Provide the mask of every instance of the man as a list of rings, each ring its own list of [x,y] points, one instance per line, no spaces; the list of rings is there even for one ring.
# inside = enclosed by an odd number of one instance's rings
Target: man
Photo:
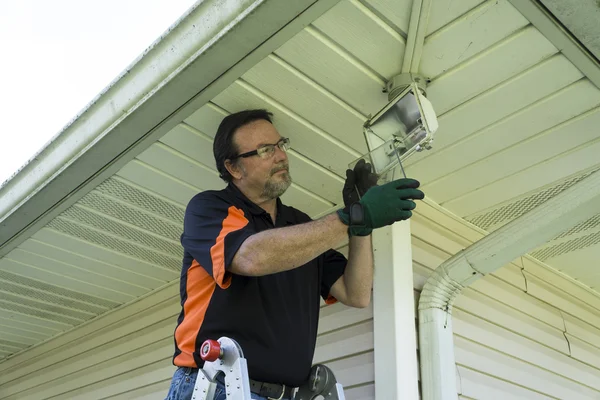
[[[200,192],[188,203],[181,242],[184,248],[184,255],[180,286],[182,309],[175,332],[175,352],[173,363],[177,366],[168,395],[169,400],[190,399],[198,371],[203,364],[199,354],[200,345],[206,340],[229,336],[240,344],[247,360],[253,399],[290,399],[292,389],[306,382],[314,354],[321,297],[329,303],[339,301],[351,307],[366,307],[370,302],[373,274],[373,255],[370,235],[372,230],[410,217],[415,204],[412,200],[424,198],[416,180],[404,179],[378,186],[368,164],[361,163],[353,170],[348,170],[343,192],[346,208],[314,221],[302,212],[283,204],[279,198],[291,184],[287,154],[289,140],[281,137],[271,122],[272,115],[264,110],[249,110],[227,116],[221,123],[215,137],[213,150],[219,175],[229,184],[224,190]],[[331,250],[350,236],[348,261],[340,252]],[[219,377],[216,400],[224,400],[223,377]]]

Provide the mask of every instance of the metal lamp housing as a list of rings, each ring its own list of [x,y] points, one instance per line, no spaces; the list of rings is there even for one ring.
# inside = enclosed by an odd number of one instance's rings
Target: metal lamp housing
[[[387,175],[414,153],[431,149],[434,135],[438,128],[438,120],[432,105],[422,92],[417,83],[412,82],[403,89],[392,92],[391,98],[388,104],[365,122],[363,130],[370,152],[361,158],[373,165],[375,173],[379,175],[381,180],[387,181],[394,178]],[[359,160],[355,160],[350,166],[351,169]]]

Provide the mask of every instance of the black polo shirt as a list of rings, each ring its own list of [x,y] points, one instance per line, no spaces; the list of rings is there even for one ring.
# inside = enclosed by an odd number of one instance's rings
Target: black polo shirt
[[[277,200],[277,215],[275,226],[269,214],[252,202],[235,185],[231,185],[220,191],[207,191],[198,194],[190,201],[185,212],[184,229],[181,239],[184,250],[180,287],[182,309],[175,332],[175,351],[173,363],[178,366],[194,367],[204,365],[198,353],[203,340],[227,336],[236,340],[241,346],[248,364],[250,379],[299,387],[306,379],[312,363],[316,340],[321,296],[329,303],[337,301],[329,295],[331,287],[344,272],[347,260],[340,252],[330,250],[302,266],[292,270],[259,277],[251,277],[232,274],[229,270],[233,257],[246,238],[258,232],[312,221],[308,215]]]

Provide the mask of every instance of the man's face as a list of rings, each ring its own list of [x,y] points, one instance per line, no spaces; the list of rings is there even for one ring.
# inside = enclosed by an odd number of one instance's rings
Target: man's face
[[[241,176],[240,180],[243,185],[254,190],[264,198],[274,199],[282,195],[291,184],[287,154],[275,145],[275,151],[269,156],[263,157],[256,155],[237,160]],[[275,144],[282,138],[272,124],[264,120],[256,120],[238,129],[235,134],[233,139],[240,154],[255,150],[265,145]]]

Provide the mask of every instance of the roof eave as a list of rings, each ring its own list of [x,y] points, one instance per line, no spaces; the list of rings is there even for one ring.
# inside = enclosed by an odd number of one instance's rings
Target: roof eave
[[[70,123],[15,175],[0,188],[0,257],[6,254],[49,221],[131,160],[183,119],[215,96],[263,58],[280,46],[340,0],[300,0],[293,2],[274,0],[208,0],[197,3],[141,55]]]

